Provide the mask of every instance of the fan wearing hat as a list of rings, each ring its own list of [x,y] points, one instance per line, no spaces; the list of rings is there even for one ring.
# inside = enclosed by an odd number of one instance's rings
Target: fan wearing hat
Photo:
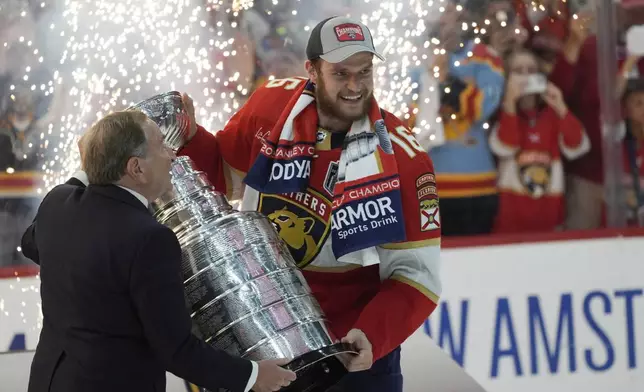
[[[432,161],[403,122],[379,106],[374,96],[374,60],[386,60],[376,49],[370,30],[356,19],[333,17],[324,20],[312,29],[306,50],[308,79],[296,77],[271,80],[256,90],[245,104],[229,121],[223,130],[213,134],[195,123],[193,101],[185,94],[183,98],[192,117],[190,137],[178,155],[188,155],[232,201],[241,199],[241,210],[258,210],[270,219],[299,266],[328,319],[332,334],[340,340],[353,344],[360,354],[340,359],[349,372],[333,391],[403,391],[399,347],[435,309],[441,290],[439,271],[441,222]]]

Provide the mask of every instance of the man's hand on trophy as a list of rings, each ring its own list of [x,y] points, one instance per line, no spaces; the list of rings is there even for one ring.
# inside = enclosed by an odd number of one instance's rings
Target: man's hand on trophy
[[[182,101],[189,116],[190,121],[190,125],[188,137],[186,141],[187,142],[191,140],[195,134],[197,130],[197,125],[194,106],[193,101],[187,93],[182,93]]]
[[[287,386],[296,379],[296,374],[292,371],[284,369],[282,366],[287,364],[291,361],[288,359],[276,359],[274,360],[266,360],[258,362],[258,374],[257,379],[251,390],[255,392],[267,392],[278,391],[282,388]]]
[[[373,363],[373,359],[372,346],[365,334],[360,329],[351,329],[348,333],[340,342],[351,344],[358,353],[358,355],[347,356],[343,356],[342,361],[349,372],[356,372],[370,369]]]

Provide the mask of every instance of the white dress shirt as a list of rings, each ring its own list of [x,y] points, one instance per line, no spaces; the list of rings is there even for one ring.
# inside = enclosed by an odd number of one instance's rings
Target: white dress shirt
[[[252,367],[252,371],[249,380],[245,389],[245,392],[249,392],[252,387],[255,383],[257,379],[258,375],[258,365],[255,361],[251,361]],[[121,188],[129,192],[139,200],[147,208],[149,208],[149,202],[144,196],[137,192],[133,190],[122,186],[118,186]],[[89,182],[87,175],[84,171],[78,171],[72,176],[80,181],[86,186],[90,183]]]

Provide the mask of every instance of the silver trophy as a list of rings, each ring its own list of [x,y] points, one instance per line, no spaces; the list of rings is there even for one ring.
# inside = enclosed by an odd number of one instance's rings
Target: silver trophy
[[[223,194],[216,191],[203,172],[197,171],[189,157],[181,156],[173,162],[171,173],[173,188],[153,203],[155,218],[175,232],[182,248],[182,266],[186,303],[193,321],[195,333],[212,346],[234,355],[253,360],[293,358],[285,367],[298,373],[298,379],[283,391],[325,391],[346,374],[346,370],[336,356],[340,354],[356,354],[350,345],[339,343],[328,328],[325,316],[302,274],[272,223],[260,212],[241,212],[233,209]],[[183,109],[160,109],[157,105],[154,113],[164,113],[164,118],[158,121],[151,114],[147,114],[161,126],[169,146],[174,148],[177,138],[188,134],[170,121],[165,113],[182,113]],[[164,95],[152,98],[169,102]]]
[[[164,141],[166,145],[174,151],[176,151],[183,146],[188,137],[189,132],[190,118],[188,113],[183,104],[180,93],[175,91],[171,91],[145,100],[131,107],[130,109],[137,109],[141,111],[154,121],[161,129],[164,135]]]

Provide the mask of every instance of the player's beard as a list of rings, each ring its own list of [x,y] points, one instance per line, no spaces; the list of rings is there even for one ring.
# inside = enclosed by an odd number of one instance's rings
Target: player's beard
[[[373,92],[362,98],[362,108],[358,112],[348,113],[342,108],[342,100],[338,95],[335,99],[328,94],[325,84],[324,79],[321,74],[316,83],[315,94],[318,107],[321,112],[328,116],[343,122],[348,122],[348,123],[362,119],[369,111],[373,96]],[[360,92],[365,96],[366,92]]]

